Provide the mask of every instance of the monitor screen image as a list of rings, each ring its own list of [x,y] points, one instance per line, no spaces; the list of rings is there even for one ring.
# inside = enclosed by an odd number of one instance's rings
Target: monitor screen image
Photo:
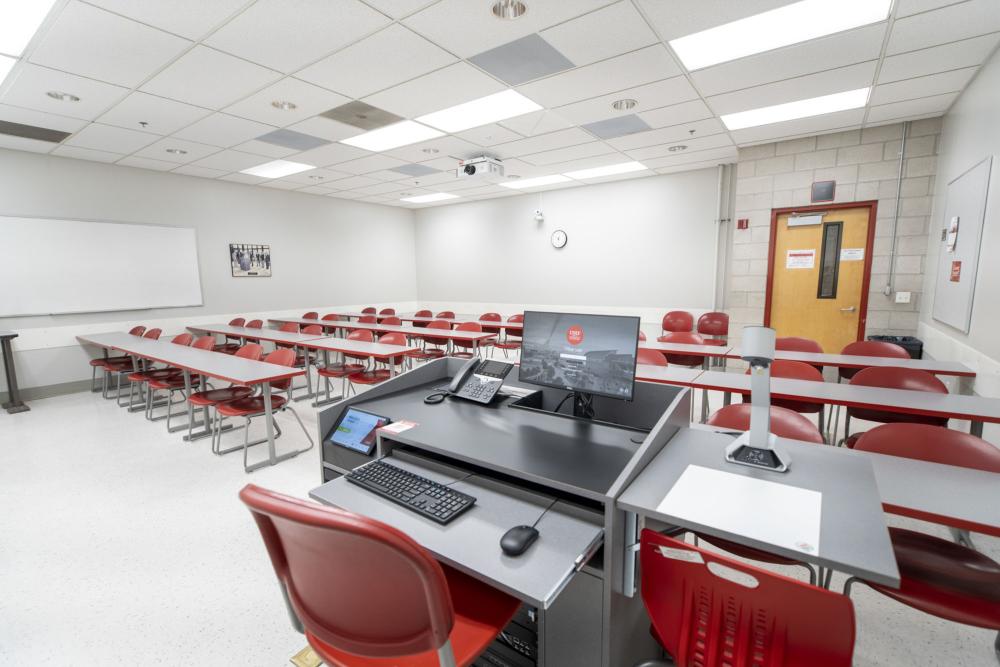
[[[376,429],[387,424],[388,419],[349,407],[331,433],[330,439],[333,443],[354,451],[364,454],[370,454],[376,443]]]
[[[519,374],[519,380],[528,383],[627,400],[631,400],[633,395],[640,319],[635,317],[573,314],[530,311],[525,313]]]

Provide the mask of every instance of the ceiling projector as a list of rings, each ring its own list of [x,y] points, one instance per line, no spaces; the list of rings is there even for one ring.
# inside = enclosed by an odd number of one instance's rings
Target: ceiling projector
[[[487,176],[504,177],[504,167],[500,160],[486,156],[480,156],[460,161],[458,172],[459,177],[483,177]]]

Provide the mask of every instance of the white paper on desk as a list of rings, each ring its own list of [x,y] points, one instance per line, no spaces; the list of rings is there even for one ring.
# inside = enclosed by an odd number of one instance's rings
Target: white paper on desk
[[[658,506],[659,512],[770,544],[813,555],[818,554],[822,511],[822,492],[815,491],[690,464]]]

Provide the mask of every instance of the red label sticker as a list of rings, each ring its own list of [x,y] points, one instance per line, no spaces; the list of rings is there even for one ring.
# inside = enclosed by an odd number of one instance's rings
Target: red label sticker
[[[578,345],[583,342],[584,335],[583,328],[579,325],[572,325],[567,329],[566,337],[569,343],[573,345]]]
[[[953,261],[951,265],[951,269],[950,282],[960,282],[962,261]]]

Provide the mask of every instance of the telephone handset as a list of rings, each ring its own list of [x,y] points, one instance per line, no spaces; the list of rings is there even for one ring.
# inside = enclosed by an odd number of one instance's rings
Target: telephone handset
[[[445,396],[450,395],[485,404],[489,404],[502,386],[504,379],[513,368],[513,364],[489,360],[482,361],[474,358],[468,361],[455,375],[449,386],[448,391],[432,394],[426,398],[425,402],[436,403],[444,400]]]

